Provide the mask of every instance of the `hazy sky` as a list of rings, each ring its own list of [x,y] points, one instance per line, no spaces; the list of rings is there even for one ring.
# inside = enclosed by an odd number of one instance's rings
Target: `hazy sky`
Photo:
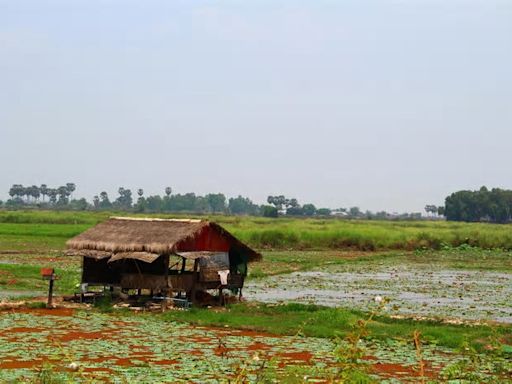
[[[482,185],[512,188],[512,1],[405,0],[401,1],[223,1],[46,1],[0,0],[0,199],[5,199],[11,183],[60,185],[73,180],[78,186],[75,196],[89,198],[105,189],[114,197],[117,187],[144,188],[146,194],[162,192],[170,184],[176,192],[222,192],[229,196],[241,194],[261,203],[270,194],[282,194],[321,206],[338,207],[359,206],[367,210],[420,211],[426,203],[442,204],[447,193],[461,189],[475,189]]]

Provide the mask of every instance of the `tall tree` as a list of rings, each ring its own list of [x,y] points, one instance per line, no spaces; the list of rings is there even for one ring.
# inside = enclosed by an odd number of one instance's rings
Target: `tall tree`
[[[279,211],[283,209],[283,207],[287,205],[289,201],[290,200],[286,199],[284,195],[281,195],[277,196],[268,196],[267,200],[268,204],[270,204],[272,205]]]
[[[51,188],[47,190],[47,193],[49,197],[49,202],[52,204],[56,204],[57,200],[58,193],[57,189],[53,188]]]
[[[70,196],[71,197],[73,192],[76,190],[76,186],[75,183],[66,183],[66,187],[68,191],[68,196]]]
[[[221,193],[216,193],[218,194],[209,194],[205,196],[211,211],[215,213],[225,212],[226,208],[226,199],[225,195]]]
[[[315,205],[311,204],[304,204],[302,208],[303,210],[303,214],[306,216],[312,216],[316,214],[317,212]]]
[[[238,197],[229,199],[228,207],[230,214],[241,215],[256,215],[258,211],[258,206],[253,203],[249,198],[245,198],[239,195]]]
[[[33,196],[34,201],[37,201],[39,199],[40,195],[40,190],[38,186],[34,185],[33,184],[30,188],[30,194],[32,198]]]
[[[112,208],[112,204],[109,199],[108,195],[106,191],[102,191],[99,196],[100,201],[99,204],[99,208],[104,209],[110,209]]]
[[[69,197],[70,193],[67,186],[61,186],[57,188],[57,193],[59,197],[58,201],[58,205],[67,205],[69,202]]]
[[[144,192],[142,188],[139,188],[137,191],[137,195],[139,196],[135,205],[135,211],[140,212],[144,212],[144,211],[146,207],[146,200],[143,196]]]
[[[362,214],[362,213],[359,207],[351,207],[348,212],[351,217],[355,217],[356,218],[361,216]]]
[[[150,196],[146,198],[146,209],[151,212],[161,212],[162,210],[162,200],[161,196],[157,195],[153,196]]]
[[[23,204],[23,200],[22,197],[24,196],[25,192],[25,188],[20,184],[13,184],[9,190],[9,192],[8,192],[12,199],[11,203],[14,205],[18,205]]]
[[[438,210],[437,206],[435,205],[426,205],[425,208],[424,208],[428,216],[429,213],[432,216],[436,215]]]
[[[40,190],[40,194],[41,192],[43,203],[45,200],[45,196],[46,196],[48,192],[48,188],[46,184],[41,184],[39,188]]]
[[[125,189],[124,187],[120,187],[118,190],[119,196],[116,200],[115,203],[116,208],[127,210],[131,209],[133,201],[132,197],[132,193],[130,189]]]

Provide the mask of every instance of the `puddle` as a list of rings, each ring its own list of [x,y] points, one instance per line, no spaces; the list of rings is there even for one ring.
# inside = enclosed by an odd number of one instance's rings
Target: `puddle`
[[[259,280],[248,281],[244,289],[244,294],[247,299],[265,302],[290,302],[309,303],[334,307],[341,307],[365,310],[375,307],[374,296],[387,297],[391,300],[386,310],[392,314],[414,315],[445,318],[457,318],[471,320],[491,320],[512,324],[512,274],[483,271],[437,270],[434,267],[416,266],[395,267],[383,266],[363,266],[347,271],[322,271],[296,272],[291,274],[274,276]]]

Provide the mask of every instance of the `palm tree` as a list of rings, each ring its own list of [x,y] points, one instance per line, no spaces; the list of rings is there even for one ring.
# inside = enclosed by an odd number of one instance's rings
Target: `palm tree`
[[[144,192],[142,188],[139,188],[137,191],[138,196],[141,197],[143,196]]]
[[[170,196],[172,192],[172,188],[170,187],[166,187],[165,189],[165,193],[168,197]]]
[[[69,190],[67,186],[61,186],[57,189],[57,193],[59,196],[59,205],[64,205],[68,203],[68,197],[70,194]]]
[[[38,186],[34,185],[30,187],[30,194],[34,199],[34,201],[37,201],[39,199],[40,195],[40,190]]]
[[[48,192],[48,188],[46,184],[41,184],[41,186],[39,188],[41,194],[43,199],[43,203],[45,199],[45,195],[46,196]]]
[[[13,184],[9,191],[9,196],[10,194],[11,198],[15,198],[13,197],[19,198],[24,195],[24,187],[20,184]]]
[[[29,203],[31,194],[31,187],[24,187],[23,190],[23,195],[26,196],[26,202]]]
[[[75,183],[68,183],[67,182],[66,187],[68,191],[68,195],[71,196],[74,191],[76,190],[76,187]]]
[[[57,189],[52,188],[47,190],[47,194],[49,197],[49,202],[53,204],[55,204],[57,200],[57,197],[58,193]]]

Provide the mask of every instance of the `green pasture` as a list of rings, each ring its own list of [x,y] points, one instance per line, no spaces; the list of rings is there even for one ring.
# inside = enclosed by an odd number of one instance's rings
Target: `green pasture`
[[[206,218],[217,221],[241,240],[259,249],[303,250],[310,249],[344,249],[368,251],[383,250],[400,250],[441,249],[445,247],[457,247],[464,245],[486,249],[512,249],[512,225],[506,225],[479,223],[459,223],[440,221],[390,221],[288,218],[273,219],[256,217],[177,215],[165,215],[159,214],[150,216],[165,218],[181,218],[185,217]],[[25,211],[0,211],[0,241],[9,241],[8,235],[53,238],[68,238],[112,216],[127,216],[126,212],[119,213],[113,212]],[[65,243],[56,239],[49,242],[56,245]],[[129,216],[140,216],[135,213]]]

